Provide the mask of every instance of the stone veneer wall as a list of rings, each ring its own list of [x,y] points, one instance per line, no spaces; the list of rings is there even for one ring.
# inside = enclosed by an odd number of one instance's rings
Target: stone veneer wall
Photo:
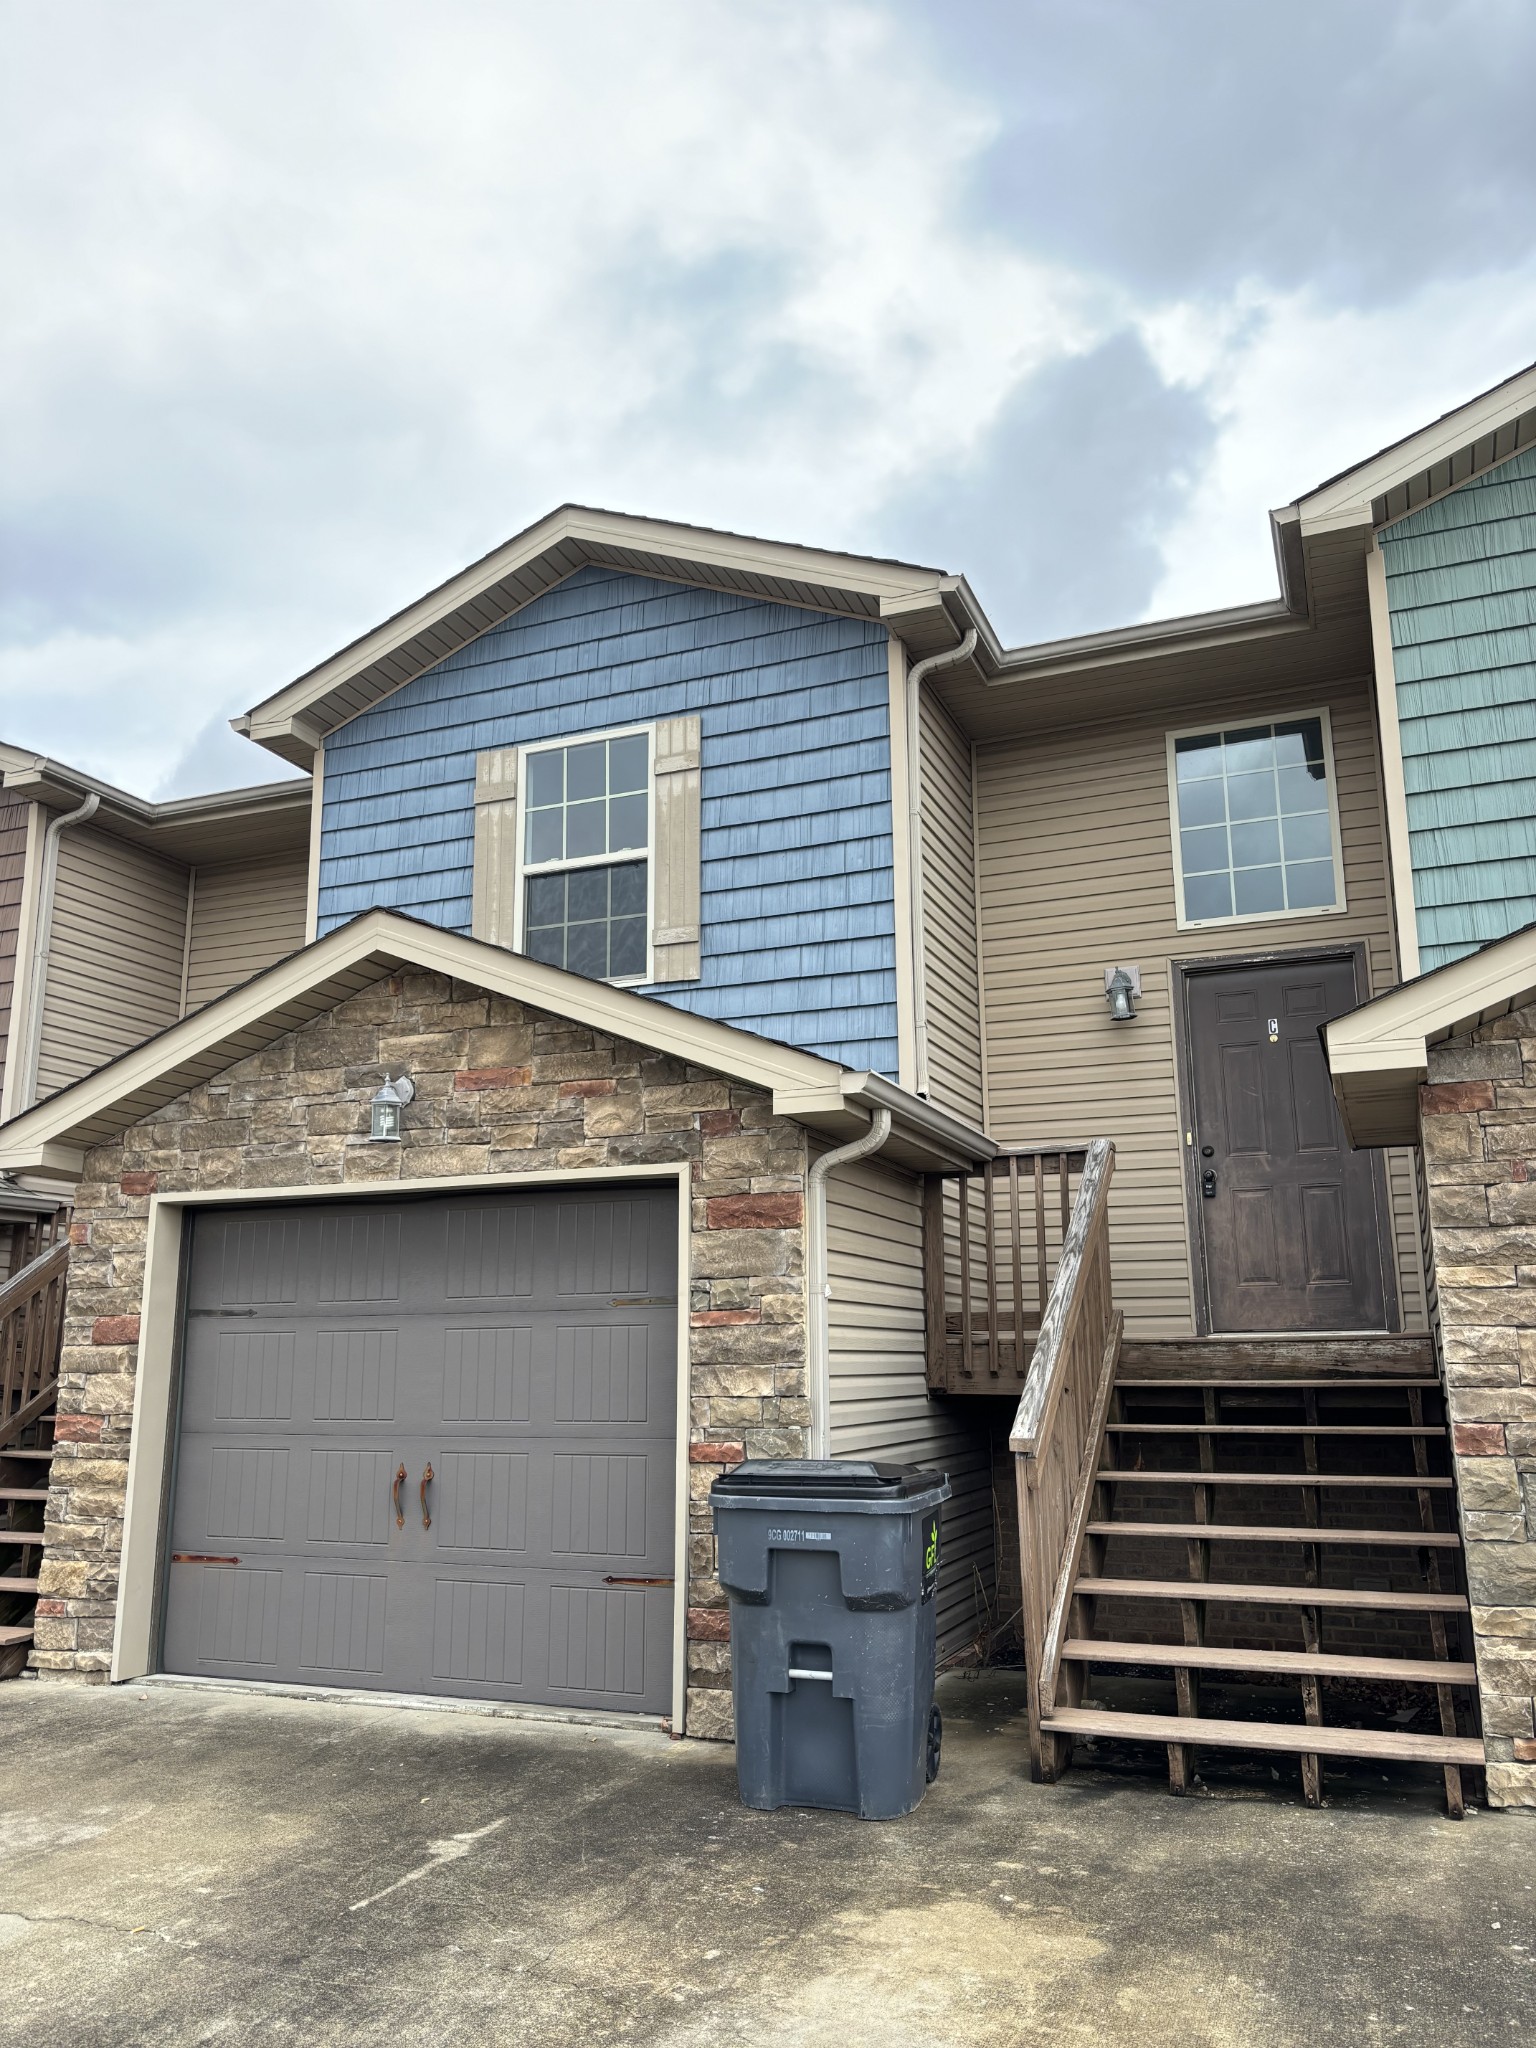
[[[720,1467],[748,1456],[803,1456],[808,1440],[803,1275],[804,1130],[772,1113],[769,1096],[661,1054],[439,976],[405,972],[376,984],[166,1106],[88,1157],[73,1221],[68,1314],[33,1666],[43,1675],[102,1681],[110,1666],[150,1194],[204,1189],[304,1187],[359,1190],[395,1180],[691,1162],[692,1240],[690,1394],[689,1733],[720,1738],[731,1734],[728,1610],[716,1574],[707,1492]],[[400,1146],[368,1142],[369,1102],[385,1067],[409,1072],[417,1087]]]
[[[1430,1050],[1429,1083],[1421,1092],[1422,1133],[1450,1417],[1471,1601],[1491,1804],[1536,1806],[1536,1335],[1536,1009],[1529,1008]]]

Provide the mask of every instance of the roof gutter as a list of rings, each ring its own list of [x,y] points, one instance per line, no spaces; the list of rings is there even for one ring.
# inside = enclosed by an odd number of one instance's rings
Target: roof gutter
[[[42,1035],[44,1003],[53,919],[60,839],[65,831],[92,818],[100,807],[101,795],[93,789],[74,810],[54,817],[46,829],[41,867],[36,932],[30,969],[25,1031],[18,1069],[15,1102],[17,1114],[35,1102]]]

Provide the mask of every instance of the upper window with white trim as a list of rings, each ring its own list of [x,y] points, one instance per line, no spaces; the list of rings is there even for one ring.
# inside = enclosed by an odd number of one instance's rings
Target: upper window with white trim
[[[1327,913],[1345,907],[1330,729],[1326,710],[1289,720],[1168,736],[1170,788],[1175,824],[1179,924],[1183,927]]]
[[[523,950],[532,958],[600,980],[643,982],[649,972],[651,804],[650,734],[640,731],[525,750],[522,865]]]
[[[699,981],[702,971],[701,719],[697,713],[676,713],[639,726],[487,748],[475,756],[472,932],[476,937],[588,977],[628,985]]]

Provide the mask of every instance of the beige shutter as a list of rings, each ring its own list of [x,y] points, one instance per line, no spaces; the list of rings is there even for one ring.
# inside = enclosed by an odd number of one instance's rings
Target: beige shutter
[[[701,973],[700,720],[696,715],[658,720],[655,728],[654,969],[657,983],[698,979]]]
[[[517,748],[481,751],[476,760],[472,936],[514,950],[518,949],[515,915],[517,860]]]

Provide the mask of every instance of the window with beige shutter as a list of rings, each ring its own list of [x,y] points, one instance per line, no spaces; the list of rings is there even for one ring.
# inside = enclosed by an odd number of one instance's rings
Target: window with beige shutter
[[[473,935],[591,978],[629,987],[694,979],[700,976],[700,725],[696,715],[630,728],[485,751],[477,757]]]

